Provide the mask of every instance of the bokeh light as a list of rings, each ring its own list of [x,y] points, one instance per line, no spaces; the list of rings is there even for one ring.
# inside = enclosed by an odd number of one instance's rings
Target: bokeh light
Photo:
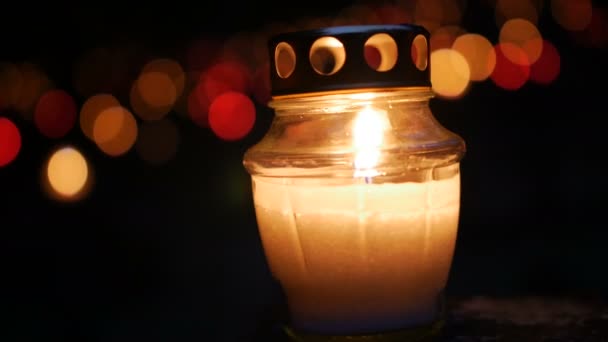
[[[201,127],[209,127],[208,119],[209,107],[211,103],[208,97],[204,87],[204,83],[198,83],[196,87],[193,89],[188,98],[188,114],[191,120],[196,124]]]
[[[139,76],[132,86],[130,96],[131,106],[135,114],[144,120],[148,121],[153,120],[160,120],[172,110],[185,88],[185,74],[183,69],[178,62],[170,59],[156,59],[146,64],[143,68]]]
[[[255,107],[251,99],[242,93],[230,91],[223,94],[214,99],[209,109],[209,123],[212,130],[218,137],[224,140],[231,141],[241,139],[249,133],[253,127],[256,117],[256,112]]]
[[[500,43],[495,46],[496,61],[496,65],[491,75],[492,81],[498,86],[507,90],[516,90],[520,88],[528,81],[530,73],[530,67],[527,55],[519,46],[511,43]],[[507,51],[510,58],[507,57],[505,51]]]
[[[5,117],[0,117],[0,167],[3,167],[13,162],[16,158],[20,151],[22,142],[21,136],[20,132],[18,128],[12,121]]]
[[[177,99],[177,91],[171,79],[167,74],[158,72],[149,72],[141,74],[133,84],[130,93],[130,104],[135,114],[145,121],[159,120],[169,113]]]
[[[72,96],[63,90],[54,89],[48,91],[41,96],[35,108],[34,118],[34,122],[40,133],[49,138],[60,138],[66,135],[73,127],[76,121],[77,113],[77,106]]]
[[[46,179],[52,193],[61,199],[70,200],[81,198],[88,182],[90,173],[87,161],[80,151],[73,147],[67,147],[59,148],[53,153],[48,161],[46,169]]]
[[[202,74],[200,80],[204,87],[205,92],[209,100],[212,101],[218,96],[226,92],[232,91],[236,92],[245,93],[249,93],[251,75],[250,74],[248,68],[241,63],[232,60],[230,61],[223,61],[213,65]]]
[[[20,94],[21,87],[23,82],[21,73],[17,66],[11,63],[0,63],[0,109],[13,107],[16,104]]]
[[[21,113],[25,119],[31,120],[33,116],[35,107],[36,104],[43,93],[52,88],[52,83],[46,74],[36,65],[29,63],[23,63],[18,66],[21,77],[21,81],[19,85],[18,96],[12,107]]]
[[[593,8],[591,0],[551,0],[551,12],[555,21],[563,28],[569,31],[580,31],[585,29],[590,23],[592,18]]]
[[[518,46],[527,56],[526,60],[519,59],[519,51],[508,49],[504,50],[503,53],[512,63],[524,63],[529,65],[535,62],[541,56],[543,44],[543,39],[540,33],[534,24],[524,19],[517,18],[508,20],[503,26],[500,31],[499,38],[499,43],[509,43]]]
[[[543,43],[543,50],[541,56],[535,63],[531,65],[530,74],[530,81],[540,84],[546,85],[551,83],[559,76],[561,65],[561,60],[560,55],[556,47],[550,42],[545,40]]]
[[[497,0],[495,6],[495,14],[496,24],[500,29],[508,20],[519,18],[530,22],[535,25],[538,24],[539,10],[531,0]]]
[[[431,51],[442,49],[450,49],[457,38],[462,35],[465,34],[465,30],[459,26],[453,25],[448,26],[443,26],[436,29],[432,34],[430,40],[430,45]]]
[[[470,81],[470,71],[468,63],[464,56],[456,50],[450,49],[435,50],[431,54],[431,79],[433,91],[442,97],[452,99],[461,97],[468,88]]]
[[[172,159],[175,155],[177,151],[179,142],[179,132],[175,124],[167,118],[158,121],[150,122],[145,122],[140,126],[135,149],[141,159],[151,164],[162,164]]]
[[[586,46],[594,48],[605,48],[608,44],[608,11],[606,8],[596,7],[593,10],[591,21],[584,30],[571,32],[576,41]]]
[[[496,64],[496,56],[493,45],[484,36],[477,34],[469,33],[458,37],[453,43],[452,48],[457,51],[467,60],[470,70],[471,75],[470,76],[472,81],[481,81],[485,80],[490,76],[494,69]]]
[[[137,123],[133,115],[125,107],[111,107],[101,112],[101,113],[94,122],[93,133],[94,140],[98,147],[106,154],[114,157],[122,155],[126,153],[131,149],[135,142],[137,137],[138,129]]]
[[[443,11],[442,0],[416,0],[413,17],[415,24],[425,27],[431,33],[437,28],[441,25],[444,14]]]
[[[114,107],[121,107],[119,102],[112,94],[97,94],[92,96],[85,101],[80,111],[80,117],[79,121],[80,127],[84,135],[91,140],[94,140],[93,130],[95,121],[101,113],[107,109]]]

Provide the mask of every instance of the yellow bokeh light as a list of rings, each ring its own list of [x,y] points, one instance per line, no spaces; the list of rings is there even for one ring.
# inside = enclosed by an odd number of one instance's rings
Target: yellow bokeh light
[[[508,20],[503,26],[500,31],[499,38],[499,43],[510,43],[516,45],[524,51],[528,59],[528,65],[532,64],[537,61],[541,55],[543,46],[543,38],[536,26],[528,20],[517,18]],[[508,51],[504,51],[506,57],[511,61],[515,63],[520,60],[519,56],[510,55]]]
[[[96,119],[103,111],[113,107],[120,107],[119,101],[112,95],[108,94],[97,94],[87,99],[81,108],[79,121],[81,129],[85,136],[92,140],[94,140],[93,130]]]
[[[431,52],[431,79],[433,91],[442,97],[449,98],[457,98],[462,96],[469,86],[470,80],[470,71],[468,62],[462,54],[455,50],[451,49],[441,49]]]
[[[482,81],[487,79],[492,73],[496,65],[496,55],[494,47],[488,39],[481,35],[468,33],[461,36],[456,39],[451,47],[458,52],[467,60],[470,71],[470,77],[472,81]]]
[[[48,183],[52,191],[61,197],[67,199],[73,198],[80,194],[85,187],[89,176],[89,169],[87,161],[81,153],[76,149],[72,147],[64,147],[54,152],[50,158],[47,165],[46,172]]]
[[[551,10],[553,17],[558,24],[565,29],[571,31],[581,31],[588,27],[592,20],[593,8],[591,0],[551,0]]]
[[[119,156],[124,154],[129,151],[136,141],[138,130],[137,122],[131,113],[125,107],[112,107],[103,111],[97,118],[94,123],[93,132],[94,140],[98,147],[105,153],[110,156]]]

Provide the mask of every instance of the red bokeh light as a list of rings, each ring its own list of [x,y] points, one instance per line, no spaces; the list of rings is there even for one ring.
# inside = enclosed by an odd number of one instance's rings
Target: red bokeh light
[[[549,84],[557,78],[560,72],[561,62],[560,56],[558,51],[553,44],[545,40],[543,43],[542,53],[538,60],[531,66],[530,73],[530,80],[540,84]]]
[[[77,111],[77,107],[72,97],[66,92],[62,90],[50,90],[41,96],[35,108],[34,119],[35,124],[40,132],[47,137],[52,138],[59,138],[65,136],[72,128],[76,121]]]
[[[17,156],[21,148],[22,141],[20,132],[16,125],[9,119],[4,117],[0,117],[0,167],[6,166],[12,162]]]
[[[208,116],[210,102],[205,91],[202,83],[198,83],[191,92],[188,97],[187,110],[189,116],[192,121],[196,124],[202,127],[209,127]]]
[[[218,137],[224,140],[232,141],[240,139],[247,135],[254,126],[256,115],[255,107],[250,98],[243,94],[238,92],[226,92],[216,98],[212,103],[209,109],[209,123],[212,130]]]
[[[500,43],[495,46],[496,64],[491,76],[492,81],[498,86],[507,90],[516,90],[520,88],[528,81],[530,74],[530,68],[527,55],[521,48],[514,44],[510,43]],[[505,51],[511,58],[512,59],[506,58]],[[515,62],[511,61],[515,58]]]
[[[223,61],[214,65],[201,75],[200,81],[203,85],[208,98],[212,100],[225,92],[232,91],[244,93],[248,93],[250,86],[250,76],[248,68],[242,64],[235,61]]]

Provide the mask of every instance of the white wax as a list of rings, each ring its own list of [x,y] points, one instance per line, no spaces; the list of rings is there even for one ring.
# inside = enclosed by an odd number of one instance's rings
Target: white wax
[[[447,179],[422,183],[329,185],[293,185],[281,184],[277,181],[254,176],[254,198],[259,229],[270,268],[285,290],[293,324],[297,328],[318,333],[361,333],[404,328],[408,326],[430,322],[436,318],[438,297],[446,284],[454,249],[458,223],[460,192],[460,175]]]

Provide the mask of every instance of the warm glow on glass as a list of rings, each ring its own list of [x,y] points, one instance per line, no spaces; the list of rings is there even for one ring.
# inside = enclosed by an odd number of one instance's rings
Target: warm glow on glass
[[[86,185],[89,174],[87,162],[82,154],[74,148],[70,147],[65,147],[54,152],[48,162],[46,173],[49,184],[51,188],[56,194],[66,198],[71,198],[79,194]]]
[[[380,156],[380,151],[383,141],[384,132],[391,127],[388,119],[386,111],[375,109],[368,107],[357,114],[353,127],[353,146],[355,150],[355,157],[354,164],[356,171],[355,177],[371,177],[377,175],[377,171],[374,169],[378,164]]]

